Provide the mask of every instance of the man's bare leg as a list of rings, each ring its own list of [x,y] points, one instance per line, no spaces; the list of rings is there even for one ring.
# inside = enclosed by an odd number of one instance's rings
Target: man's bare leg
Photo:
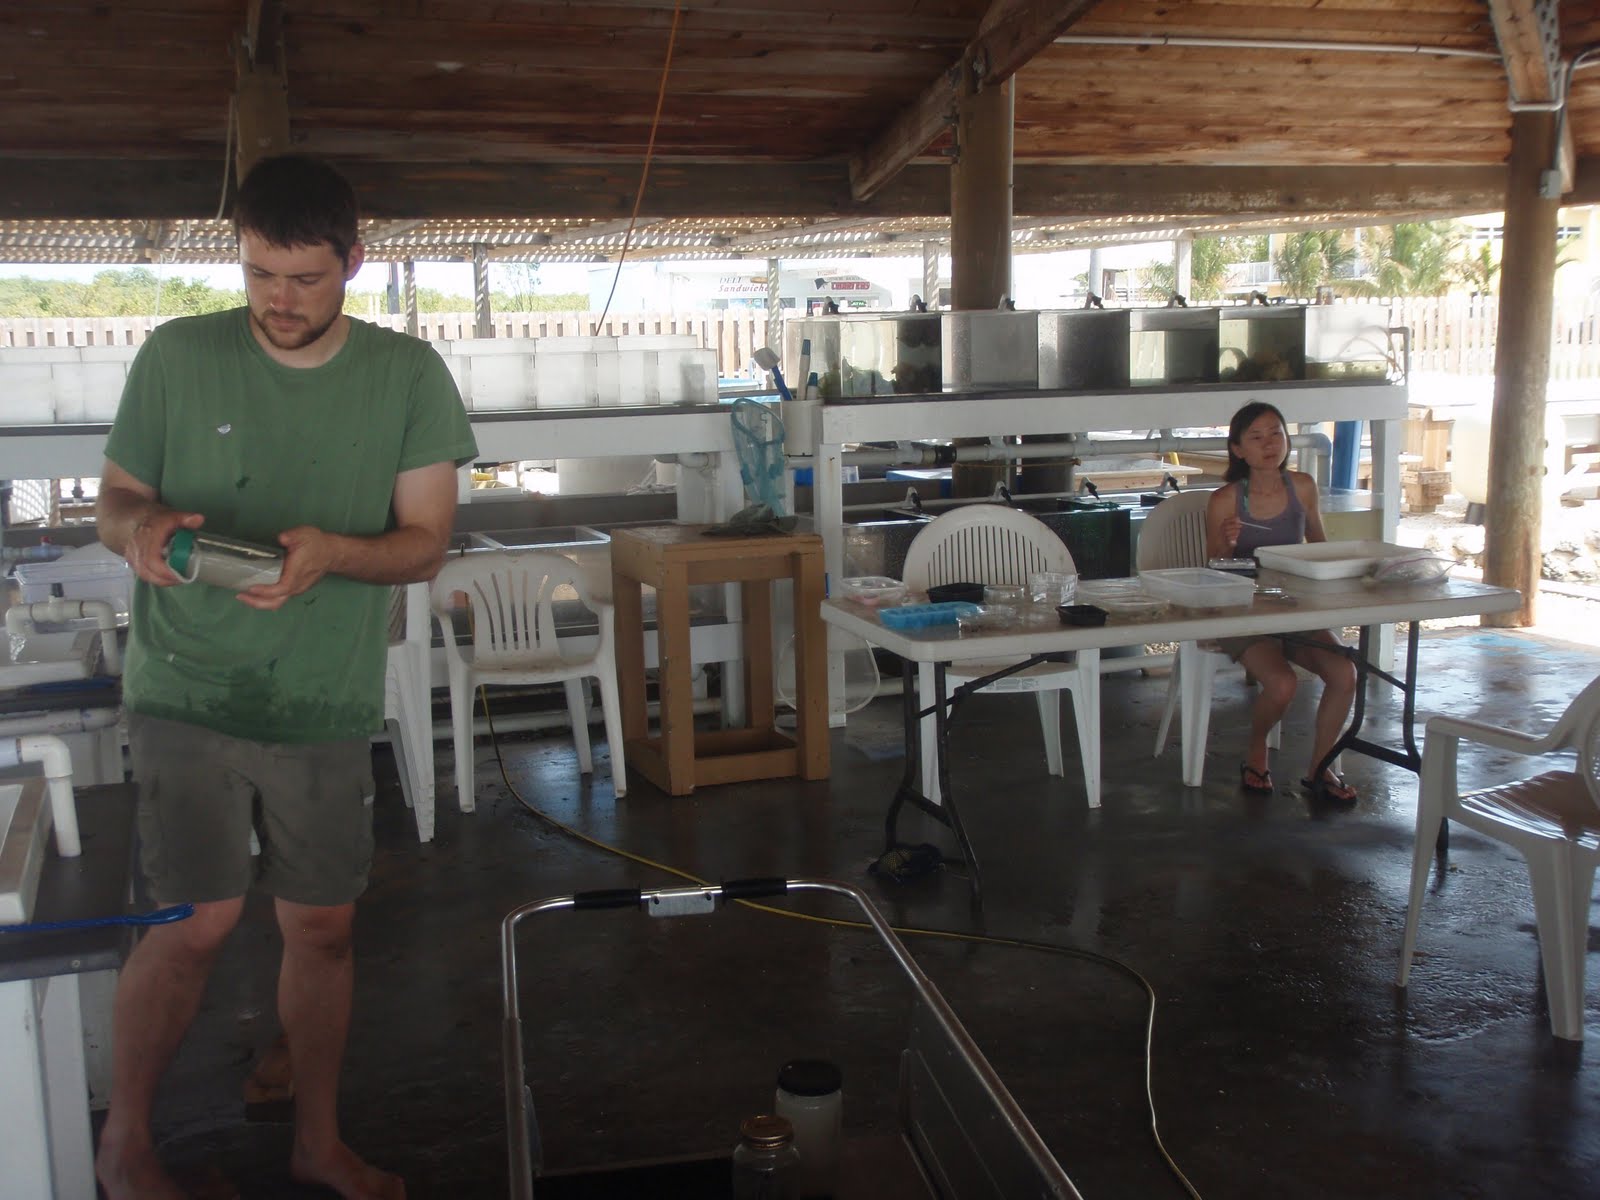
[[[295,1137],[290,1172],[296,1180],[328,1186],[347,1200],[400,1200],[405,1192],[403,1180],[365,1164],[343,1141],[338,1129],[337,1098],[339,1075],[350,1019],[353,989],[351,934],[354,904],[327,907],[303,905],[279,899],[275,904],[285,947],[278,988],[279,1016],[288,1040],[295,1090]]]
[[[242,912],[243,899],[196,904],[194,917],[148,929],[120,973],[113,1011],[113,1079],[110,1106],[96,1156],[96,1174],[109,1200],[182,1200],[182,1194],[162,1168],[154,1152],[149,1122],[155,1089],[194,1018],[216,955]]]

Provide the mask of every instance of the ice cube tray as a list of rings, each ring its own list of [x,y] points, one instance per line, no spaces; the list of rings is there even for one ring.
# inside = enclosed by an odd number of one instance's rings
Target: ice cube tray
[[[951,601],[938,603],[914,604],[880,610],[878,616],[884,626],[895,629],[911,629],[956,623],[961,615],[979,612],[979,606],[968,602]]]

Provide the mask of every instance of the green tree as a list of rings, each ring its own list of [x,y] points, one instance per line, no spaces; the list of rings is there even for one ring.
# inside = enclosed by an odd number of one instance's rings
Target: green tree
[[[1201,237],[1193,239],[1190,268],[1190,299],[1210,300],[1219,299],[1226,293],[1231,265],[1239,262],[1262,261],[1266,252],[1266,239],[1254,237]],[[1175,289],[1175,268],[1172,262],[1153,261],[1138,271],[1141,288],[1163,294],[1171,294]]]
[[[1287,294],[1294,297],[1311,297],[1320,285],[1334,282],[1339,271],[1357,260],[1357,251],[1344,241],[1342,233],[1336,229],[1293,234],[1286,238],[1283,247],[1273,261],[1277,276]],[[1356,290],[1347,280],[1338,285],[1347,290]]]

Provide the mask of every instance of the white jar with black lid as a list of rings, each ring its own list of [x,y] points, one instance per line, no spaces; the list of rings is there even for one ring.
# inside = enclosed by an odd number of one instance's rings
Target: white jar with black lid
[[[794,1128],[794,1143],[801,1156],[799,1194],[804,1199],[835,1196],[838,1189],[838,1168],[842,1135],[842,1074],[834,1063],[819,1059],[797,1059],[784,1064],[778,1075],[775,1102],[775,1114],[787,1119]]]

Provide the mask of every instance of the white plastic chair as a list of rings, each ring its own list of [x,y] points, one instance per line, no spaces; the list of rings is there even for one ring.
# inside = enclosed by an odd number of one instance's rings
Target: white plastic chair
[[[616,678],[613,606],[593,596],[582,567],[563,555],[547,551],[484,551],[451,558],[433,582],[431,590],[433,609],[443,631],[449,673],[458,798],[464,812],[474,808],[474,774],[472,706],[475,686],[563,683],[582,774],[593,770],[583,678],[595,677],[599,685],[605,729],[611,753],[615,796],[626,793],[626,775]],[[566,658],[557,636],[553,607],[555,600],[574,597],[597,616],[598,632],[592,652]],[[465,649],[456,642],[451,614],[453,598],[458,592],[468,596],[472,629],[471,646]]]
[[[1426,727],[1408,908],[1396,984],[1407,987],[1422,902],[1442,820],[1452,820],[1516,849],[1529,867],[1552,1031],[1557,1038],[1582,1041],[1584,1034],[1585,963],[1593,882],[1600,859],[1600,681],[1598,677],[1580,693],[1553,727],[1542,737],[1462,719],[1435,716]],[[1552,770],[1513,782],[1460,794],[1457,782],[1458,751],[1462,740],[1525,757],[1575,751],[1577,770]]]
[[[908,548],[902,579],[913,591],[951,582],[1025,586],[1031,572],[1075,572],[1072,556],[1060,538],[1037,518],[1009,507],[975,503],[941,515],[919,532]],[[1063,775],[1059,692],[1071,690],[1089,807],[1100,806],[1100,689],[1099,650],[1077,652],[1070,662],[1039,664],[988,685],[983,692],[1032,692],[1036,696],[1050,775]],[[934,718],[929,714],[921,723],[921,785],[923,794],[934,803],[943,802],[938,781]],[[1019,661],[1012,657],[1002,661],[959,663],[946,670],[947,685],[951,688]],[[935,703],[932,666],[918,666],[919,701],[924,710]]]
[[[420,842],[431,841],[434,833],[436,788],[433,743],[430,654],[431,632],[428,583],[420,582],[394,588],[390,614],[390,630],[385,687],[385,717],[406,804],[414,813]]]
[[[1136,569],[1142,571],[1207,565],[1205,517],[1210,491],[1190,491],[1167,497],[1145,517],[1137,548]],[[1176,656],[1169,680],[1167,696],[1155,743],[1154,755],[1159,757],[1165,749],[1172,720],[1184,693],[1191,699],[1194,735],[1183,746],[1183,781],[1188,786],[1202,785],[1212,694],[1218,671],[1232,666],[1234,662],[1211,641],[1193,643],[1194,653],[1188,657],[1198,676],[1191,680],[1183,679]],[[1281,745],[1281,724],[1275,724],[1268,734],[1268,747],[1275,749]],[[1310,675],[1296,666],[1296,673],[1304,678]]]

